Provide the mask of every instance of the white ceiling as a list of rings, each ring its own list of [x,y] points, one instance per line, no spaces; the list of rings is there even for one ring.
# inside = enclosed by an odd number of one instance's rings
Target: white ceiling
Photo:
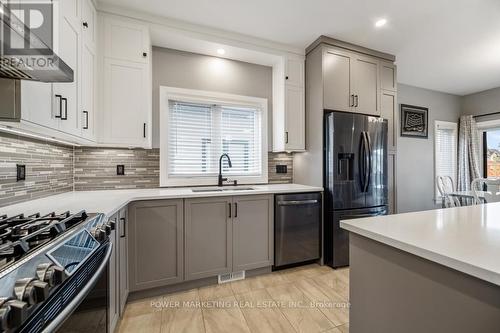
[[[102,2],[192,23],[225,30],[304,48],[320,35],[325,35],[396,55],[398,67],[398,82],[459,95],[464,95],[500,86],[500,0],[285,0],[99,0]],[[379,29],[374,28],[374,22],[380,18],[387,18],[389,24]]]

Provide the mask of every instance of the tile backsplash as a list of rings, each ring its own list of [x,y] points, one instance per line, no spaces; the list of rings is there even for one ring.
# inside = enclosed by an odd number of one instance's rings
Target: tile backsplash
[[[154,188],[159,186],[159,149],[143,150],[145,149],[126,149],[92,148],[85,147],[83,148],[75,148],[74,181],[75,190],[79,191],[86,190],[120,189],[141,188]],[[269,183],[291,183],[293,171],[293,155],[285,153],[269,153],[268,160],[268,165]],[[276,174],[276,164],[287,165],[288,170],[287,174]],[[124,165],[125,169],[125,176],[116,176],[116,165]]]
[[[143,188],[154,188],[159,186],[159,149],[124,149],[81,147],[68,147],[49,142],[29,139],[0,133],[0,207],[50,195],[74,190],[78,191],[93,190]],[[281,153],[268,153],[268,167],[269,183],[293,183],[293,154]],[[26,180],[16,182],[16,164],[26,165]],[[125,175],[117,177],[116,170],[117,165],[125,165]],[[276,173],[276,165],[287,165],[287,174]]]
[[[73,190],[73,148],[42,141],[28,139],[6,134],[0,134],[0,207],[24,201]],[[17,181],[16,176],[16,164],[21,164],[26,166],[26,181]]]
[[[75,147],[74,152],[74,185],[76,191],[89,190],[119,189],[142,188],[153,188],[159,186],[159,149],[153,149],[149,150],[141,149],[122,149],[79,147]],[[117,165],[124,165],[125,169],[125,175],[121,176],[117,176]]]

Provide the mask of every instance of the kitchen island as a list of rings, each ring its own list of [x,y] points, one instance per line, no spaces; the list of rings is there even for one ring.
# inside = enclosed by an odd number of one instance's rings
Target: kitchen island
[[[396,332],[500,332],[500,203],[436,210],[344,221],[340,225],[350,232],[350,329],[352,333],[375,332],[385,333]]]

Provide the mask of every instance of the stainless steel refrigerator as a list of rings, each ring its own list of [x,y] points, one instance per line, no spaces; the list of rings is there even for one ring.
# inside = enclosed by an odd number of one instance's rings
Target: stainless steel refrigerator
[[[325,152],[324,161],[325,165],[324,184],[325,191],[324,240],[324,259],[326,264],[335,267],[349,266],[349,236],[348,232],[340,228],[340,221],[350,219],[382,215],[386,215],[388,211],[387,142],[388,123],[386,119],[350,113],[336,112],[325,113]]]

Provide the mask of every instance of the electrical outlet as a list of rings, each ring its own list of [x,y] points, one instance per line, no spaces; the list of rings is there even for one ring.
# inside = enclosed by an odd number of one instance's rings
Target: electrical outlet
[[[125,166],[123,165],[117,165],[117,175],[125,175]]]
[[[286,174],[287,172],[287,165],[276,165],[276,173],[279,174]]]
[[[26,178],[26,166],[24,165],[17,164],[16,167],[16,178],[18,182],[20,181],[24,181]]]

